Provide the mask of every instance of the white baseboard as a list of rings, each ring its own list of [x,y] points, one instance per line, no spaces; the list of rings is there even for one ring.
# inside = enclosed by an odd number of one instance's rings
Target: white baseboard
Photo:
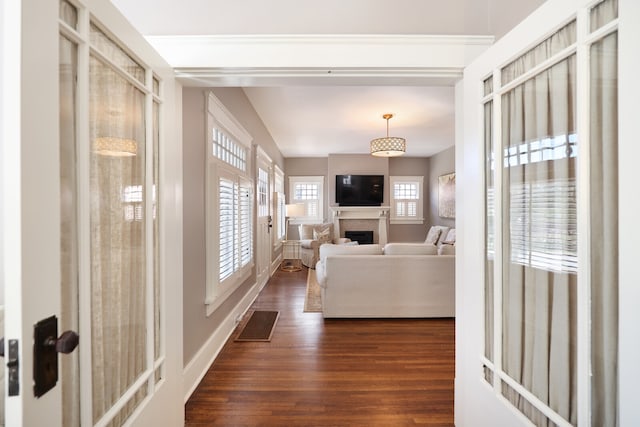
[[[273,276],[279,267],[283,259],[282,260],[282,255],[279,255],[274,261],[271,265],[271,271],[270,276]]]
[[[246,312],[258,295],[261,289],[256,282],[251,288],[244,297],[223,321],[184,369],[183,376],[184,404],[188,400],[229,338],[234,330],[239,320]]]

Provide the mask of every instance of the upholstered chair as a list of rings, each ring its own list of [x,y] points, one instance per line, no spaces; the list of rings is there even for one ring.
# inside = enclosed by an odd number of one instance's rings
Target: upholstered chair
[[[326,243],[343,244],[351,241],[347,238],[334,238],[334,232],[333,223],[325,223],[321,224],[299,224],[300,255],[302,264],[310,268],[314,268],[319,258],[319,249],[321,245]]]

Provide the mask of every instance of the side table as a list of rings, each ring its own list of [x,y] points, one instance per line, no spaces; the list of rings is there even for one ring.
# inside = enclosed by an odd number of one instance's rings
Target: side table
[[[300,255],[300,248],[301,242],[298,240],[284,240],[283,243],[283,260],[281,264],[281,270],[289,272],[294,272],[302,270],[302,265]]]

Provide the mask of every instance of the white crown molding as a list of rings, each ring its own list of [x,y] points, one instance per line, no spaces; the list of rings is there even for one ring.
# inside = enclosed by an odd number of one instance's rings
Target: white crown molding
[[[207,36],[148,36],[147,39],[152,45],[183,78],[201,78],[207,81],[217,76],[240,78],[308,77],[339,73],[344,77],[376,77],[384,74],[391,76],[406,75],[415,77],[450,78],[455,74],[459,77],[463,68],[493,43],[494,38],[490,36],[391,35],[211,35]]]

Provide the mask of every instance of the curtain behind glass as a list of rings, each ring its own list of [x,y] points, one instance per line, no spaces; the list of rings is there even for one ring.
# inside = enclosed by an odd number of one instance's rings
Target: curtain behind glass
[[[98,420],[139,377],[146,367],[145,303],[146,299],[145,202],[145,160],[144,95],[110,68],[92,57],[90,61],[90,142],[95,145],[96,139],[105,137],[134,140],[138,149],[134,156],[124,157],[104,155],[91,151],[90,166],[91,286],[93,382],[93,420]],[[133,400],[113,421],[112,425],[121,425],[144,395],[145,385]]]
[[[590,127],[591,167],[590,179],[591,191],[591,321],[592,357],[591,361],[592,379],[592,426],[617,426],[617,368],[618,346],[618,172],[617,93],[617,34],[613,33],[591,46],[591,103]]]
[[[59,69],[60,93],[60,159],[61,247],[61,307],[60,330],[79,331],[78,280],[78,258],[77,185],[76,166],[77,162],[76,151],[76,102],[77,60],[77,46],[61,35],[59,45],[60,62]],[[63,406],[63,425],[71,427],[80,426],[79,387],[79,351],[75,351],[61,358],[61,367]]]
[[[552,209],[548,216],[559,216],[557,222],[546,224],[532,223],[531,218],[541,213],[536,211],[539,202],[534,196],[544,189],[553,198],[552,186],[559,182],[569,187],[575,179],[576,161],[569,144],[570,135],[575,134],[575,57],[571,56],[503,95],[502,139],[505,156],[502,160],[503,174],[503,366],[506,373],[575,426],[577,417],[576,372],[576,296],[577,278],[575,273],[559,272],[532,263],[533,256],[551,259],[563,256],[563,247],[552,247],[541,252],[540,242],[534,240],[534,231],[539,235],[542,228],[551,242],[557,234],[567,235],[576,232],[567,228],[565,211],[569,211],[569,202],[563,197],[542,206],[543,210]],[[547,418],[529,404],[514,390],[506,390],[504,395],[539,427],[551,425]],[[538,153],[533,150],[542,139],[550,144],[555,140],[562,140],[564,135],[566,147],[543,149]],[[522,256],[513,249],[524,246],[530,252]]]
[[[485,339],[484,345],[485,349],[484,353],[486,358],[493,362],[494,342],[494,285],[495,235],[495,154],[492,131],[493,121],[493,102],[487,102],[484,106],[484,135],[485,157],[485,184],[486,188],[485,201],[485,285],[484,305]]]

